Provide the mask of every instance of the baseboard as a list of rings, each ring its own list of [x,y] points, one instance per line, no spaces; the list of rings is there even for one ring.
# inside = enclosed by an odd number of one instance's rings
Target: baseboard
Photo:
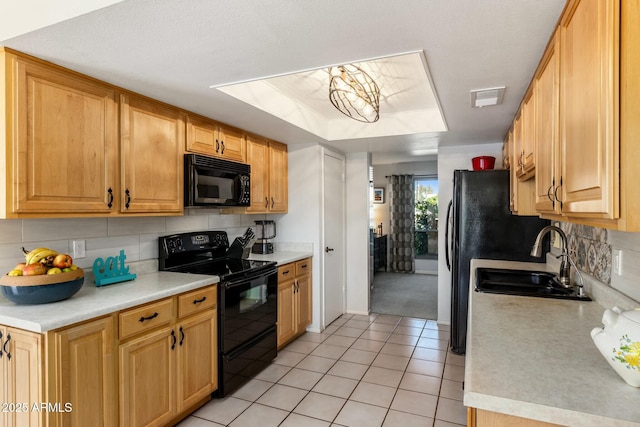
[[[414,274],[432,275],[438,275],[438,271],[430,270],[415,270]]]

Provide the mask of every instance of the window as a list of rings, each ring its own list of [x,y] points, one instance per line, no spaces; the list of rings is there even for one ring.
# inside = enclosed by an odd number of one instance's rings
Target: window
[[[424,259],[437,258],[438,242],[438,182],[436,176],[416,176],[414,179],[415,203],[415,234],[414,238],[415,246],[415,256],[419,259]]]

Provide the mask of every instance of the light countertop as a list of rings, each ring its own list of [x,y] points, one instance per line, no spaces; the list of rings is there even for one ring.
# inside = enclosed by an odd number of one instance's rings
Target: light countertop
[[[136,280],[100,287],[95,287],[92,281],[86,280],[81,290],[69,299],[48,304],[30,305],[18,305],[0,296],[0,324],[40,333],[59,328],[181,293],[219,282],[218,276],[166,272],[153,272],[145,274],[138,274]],[[281,265],[313,256],[312,251],[278,251],[268,255],[252,254],[249,259],[275,261]]]
[[[313,253],[310,251],[276,251],[271,254],[256,254],[252,253],[248,258],[252,260],[275,261],[280,265],[281,265],[301,260],[307,258],[312,257]]]
[[[73,324],[156,300],[192,290],[208,285],[219,282],[218,276],[201,275],[166,272],[156,272],[147,274],[139,274],[135,280],[101,287],[97,287],[91,282],[86,281],[80,291],[69,299],[48,304],[28,305],[18,305],[0,296],[0,324],[15,327],[34,332],[44,332]]]
[[[465,406],[563,425],[586,427],[640,426],[640,389],[627,385],[609,365],[591,340],[590,332],[594,327],[603,326],[601,321],[605,308],[594,301],[590,302],[481,293],[475,291],[470,290],[464,400]],[[475,268],[488,267],[534,270],[546,270],[545,264],[487,260],[471,260],[471,283],[475,282]]]

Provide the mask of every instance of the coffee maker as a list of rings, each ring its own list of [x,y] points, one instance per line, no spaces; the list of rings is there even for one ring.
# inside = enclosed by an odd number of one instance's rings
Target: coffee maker
[[[259,254],[269,254],[273,253],[273,243],[267,241],[276,237],[276,226],[275,221],[271,220],[255,220],[256,236],[259,240],[253,245],[252,249],[252,253]]]

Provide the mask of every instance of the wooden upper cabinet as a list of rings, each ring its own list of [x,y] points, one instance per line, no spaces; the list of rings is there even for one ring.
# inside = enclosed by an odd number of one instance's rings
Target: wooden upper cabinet
[[[212,120],[190,114],[187,117],[187,122],[186,151],[217,157],[244,163],[246,160],[246,135],[240,130],[236,129],[219,124]]]
[[[620,1],[603,1],[571,0],[567,6],[560,22],[560,133],[562,156],[562,211],[564,215],[608,219],[618,218],[619,214],[619,95],[619,57]]]
[[[536,211],[543,213],[560,213],[561,204],[557,199],[557,190],[560,184],[559,129],[559,80],[558,39],[554,34],[549,44],[540,64],[535,80],[536,112],[536,171],[535,175],[536,187]]]
[[[97,213],[106,214],[115,210],[117,194],[116,179],[117,131],[118,121],[115,89],[101,85],[91,79],[6,52],[0,52],[6,62],[6,94],[8,109],[10,100],[15,112],[7,111],[6,134],[12,136],[14,140],[7,140],[6,174],[7,206],[3,213],[6,217],[27,216],[31,214]]]
[[[182,112],[172,107],[133,95],[123,94],[120,99],[121,107],[121,195],[120,211],[124,213],[169,214],[181,214],[183,210],[183,185],[184,121]]]
[[[519,167],[517,170],[518,177],[522,180],[526,180],[533,177],[535,170],[535,151],[536,139],[535,128],[536,124],[535,115],[535,97],[532,85],[527,92],[522,102],[521,110],[520,131],[518,143],[519,149]]]
[[[251,167],[251,203],[245,212],[252,213],[286,213],[288,209],[288,159],[287,146],[280,143],[254,138],[247,138],[247,161]]]
[[[270,169],[270,177],[269,181],[270,195],[270,202],[269,211],[275,213],[286,213],[288,209],[288,157],[287,146],[283,144],[274,142],[270,142],[270,157],[269,161]]]

